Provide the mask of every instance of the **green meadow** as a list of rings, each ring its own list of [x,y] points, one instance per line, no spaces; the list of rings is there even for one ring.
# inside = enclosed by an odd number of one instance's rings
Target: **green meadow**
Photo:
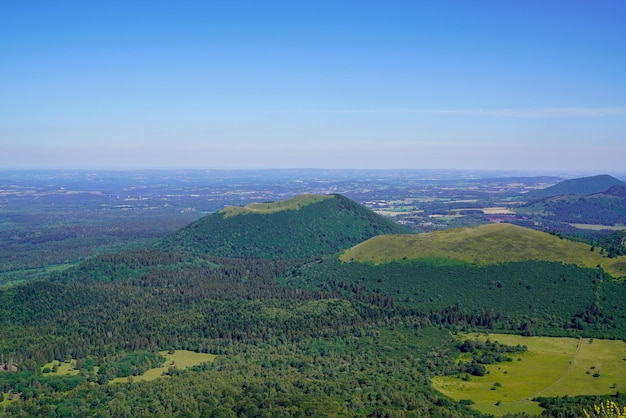
[[[159,352],[167,359],[160,367],[149,369],[142,375],[131,377],[134,382],[148,381],[156,379],[163,376],[168,373],[171,366],[177,369],[182,370],[205,363],[213,362],[216,356],[212,354],[197,353],[192,351],[184,350],[178,350],[171,354],[166,351]],[[63,362],[55,361],[45,364],[41,370],[51,370],[46,374],[50,376],[71,375],[76,375],[80,371],[75,369],[76,361],[74,360],[68,362]],[[129,381],[129,377],[121,377],[110,380],[113,383],[125,383]],[[57,367],[56,371],[52,371],[55,364]],[[95,370],[96,374],[98,370],[96,366]]]
[[[568,224],[579,229],[602,230],[608,230],[619,231],[624,230],[626,229],[626,225],[619,225],[611,226],[599,224],[589,224],[573,223]]]
[[[66,361],[60,361],[56,360],[45,364],[41,369],[45,374],[49,374],[50,376],[61,375],[76,375],[80,372],[75,368],[76,364],[76,360]]]
[[[474,408],[482,412],[498,416],[509,413],[522,412],[539,415],[542,409],[532,399],[539,397],[612,394],[626,390],[626,343],[618,340],[609,340],[519,336],[499,334],[484,335],[472,334],[461,337],[467,338],[496,341],[508,345],[527,345],[528,352],[512,354],[513,361],[487,365],[488,374],[481,377],[464,375],[435,377],[432,385],[439,391],[456,400],[471,400]]]
[[[216,356],[212,354],[198,353],[186,350],[178,350],[171,354],[166,351],[159,352],[166,357],[165,363],[160,367],[149,369],[143,375],[137,376],[133,376],[132,379],[135,382],[150,381],[162,377],[167,374],[171,366],[177,369],[182,370],[204,363],[213,362]],[[129,377],[121,377],[110,380],[113,383],[125,383],[129,381]]]

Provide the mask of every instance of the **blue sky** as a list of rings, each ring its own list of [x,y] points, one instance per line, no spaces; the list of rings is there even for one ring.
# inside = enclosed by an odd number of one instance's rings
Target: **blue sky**
[[[567,170],[598,172],[626,171],[626,11],[624,1],[260,1],[50,1],[8,0],[0,2],[0,168],[401,168]]]

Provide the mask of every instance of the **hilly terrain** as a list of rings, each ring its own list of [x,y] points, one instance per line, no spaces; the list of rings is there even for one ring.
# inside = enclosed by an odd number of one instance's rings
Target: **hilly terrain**
[[[433,232],[416,235],[340,195],[303,195],[283,201],[230,206],[196,221],[148,247],[100,255],[64,269],[41,274],[40,278],[0,289],[0,416],[444,416],[448,417],[485,416],[470,407],[467,399],[454,400],[435,390],[430,382],[436,376],[456,376],[467,382],[485,372],[484,362],[512,361],[506,352],[523,352],[525,348],[483,343],[472,362],[457,361],[476,343],[459,341],[463,331],[616,339],[626,338],[626,294],[624,257],[609,257],[596,247],[513,225],[497,224]],[[164,359],[180,351],[202,353],[208,361],[188,367]],[[582,416],[582,410],[605,398],[578,399],[569,416]],[[620,389],[604,382],[602,396],[613,396]],[[542,403],[558,405],[558,398],[542,399]]]
[[[306,251],[286,253],[295,257],[317,255],[335,248],[346,248],[381,231],[398,233],[404,230],[341,196],[306,196],[284,202],[226,209],[167,238],[160,248],[147,248],[98,256],[47,277],[0,289],[0,366],[14,372],[0,372],[0,416],[367,416],[423,410],[438,416],[476,416],[475,412],[432,389],[427,377],[444,368],[454,368],[455,345],[446,330],[429,327],[417,334],[414,325],[427,326],[429,319],[400,313],[390,306],[342,297],[335,293],[280,286],[277,279],[299,263],[293,260],[282,260],[274,241],[263,245],[264,238],[277,240],[284,248],[305,247]],[[210,355],[211,361],[183,370],[173,363],[164,364],[163,349],[172,354],[182,349]],[[254,226],[262,229],[233,242],[228,259],[208,254],[222,242],[197,247],[206,241],[244,234]],[[143,373],[165,368],[162,378],[143,380]],[[442,358],[437,364],[422,362],[432,351]],[[315,230],[325,238],[316,240],[306,237]],[[66,364],[75,365],[66,374],[58,373]],[[215,231],[206,225],[218,225]],[[399,327],[391,323],[407,323]]]
[[[480,225],[475,227],[452,229],[412,235],[391,235],[374,237],[345,251],[339,258],[343,261],[369,262],[379,264],[402,260],[430,259],[455,260],[484,265],[534,260],[539,261],[559,262],[590,268],[600,266],[614,277],[626,277],[625,263],[621,258],[609,259],[600,255],[599,250],[594,250],[587,244],[565,240],[550,234],[510,224],[501,223]]]
[[[608,226],[621,226],[626,228],[626,198],[621,196],[605,193],[600,193],[576,198],[570,198],[566,196],[558,198],[553,198],[545,202],[544,209],[553,215],[546,218],[574,224],[592,224]]]
[[[617,185],[625,187],[626,183],[612,176],[605,174],[599,175],[565,180],[547,188],[534,190],[528,193],[527,197],[535,199],[569,195],[584,196],[607,191],[610,188]]]
[[[542,213],[544,218],[548,222],[557,222],[569,224],[595,224],[609,227],[620,225],[626,229],[626,188],[622,186],[613,186],[605,192],[597,193],[585,196],[577,196],[571,195],[551,197],[533,203],[523,210],[524,213]]]
[[[623,280],[626,275],[626,256],[608,258],[590,245],[571,241],[546,233],[508,224],[492,224],[412,235],[392,235],[375,237],[349,249],[338,256],[325,257],[321,262],[305,264],[281,279],[285,285],[314,290],[333,291],[359,298],[419,311],[438,321],[443,320],[457,325],[469,324],[510,331],[547,334],[571,332],[584,329],[599,336],[606,336],[609,329],[626,329],[624,313],[626,290]]]
[[[225,257],[276,259],[300,259],[335,253],[377,235],[396,233],[410,233],[406,229],[367,209],[353,201],[340,195],[302,195],[284,201],[267,203],[256,203],[243,207],[231,206],[202,218],[163,239],[158,246],[163,249],[174,250]]]

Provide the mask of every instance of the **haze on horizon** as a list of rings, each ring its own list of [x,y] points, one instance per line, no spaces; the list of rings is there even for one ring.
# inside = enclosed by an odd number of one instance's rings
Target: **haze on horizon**
[[[32,1],[1,2],[0,14],[0,168],[340,168],[405,168],[623,171],[626,148],[626,69],[626,4],[617,1],[525,2],[479,1],[415,2],[332,1],[300,2],[286,1],[184,2],[162,1]]]

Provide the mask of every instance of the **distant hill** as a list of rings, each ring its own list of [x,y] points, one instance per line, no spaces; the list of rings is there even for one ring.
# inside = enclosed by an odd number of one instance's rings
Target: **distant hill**
[[[614,186],[604,193],[598,193],[587,196],[562,196],[546,199],[543,203],[544,212],[546,212],[546,218],[561,222],[575,224],[592,224],[612,226],[617,225],[626,225],[626,197],[619,196],[619,190],[626,191],[622,186]]]
[[[626,187],[626,183],[616,178],[609,175],[604,174],[600,175],[573,179],[565,180],[550,187],[543,189],[534,190],[528,193],[526,197],[537,199],[559,196],[571,195],[584,196],[607,191],[612,187],[618,185]]]
[[[616,184],[603,191],[583,196],[571,194],[554,196],[536,200],[525,206],[517,209],[526,216],[539,215],[546,221],[550,221],[551,225],[562,224],[578,224],[614,226],[626,225],[626,184]]]
[[[302,195],[284,201],[267,203],[256,203],[243,207],[230,206],[220,211],[202,218],[163,239],[158,246],[164,249],[174,249],[199,254],[206,254],[222,257],[275,259],[299,259],[335,253],[377,235],[388,234],[409,233],[409,231],[351,200],[341,195]]]
[[[609,188],[605,193],[605,194],[613,196],[620,197],[626,199],[626,185],[618,184]]]
[[[626,268],[617,264],[619,259],[608,259],[600,255],[598,251],[592,251],[588,244],[569,241],[550,234],[510,224],[489,224],[466,228],[451,229],[413,235],[392,235],[375,237],[353,247],[343,253],[340,258],[343,262],[365,262],[380,264],[396,261],[426,259],[451,262],[460,261],[484,265],[535,260],[539,261],[558,262],[592,268],[601,265],[609,273],[615,277],[626,276]]]

